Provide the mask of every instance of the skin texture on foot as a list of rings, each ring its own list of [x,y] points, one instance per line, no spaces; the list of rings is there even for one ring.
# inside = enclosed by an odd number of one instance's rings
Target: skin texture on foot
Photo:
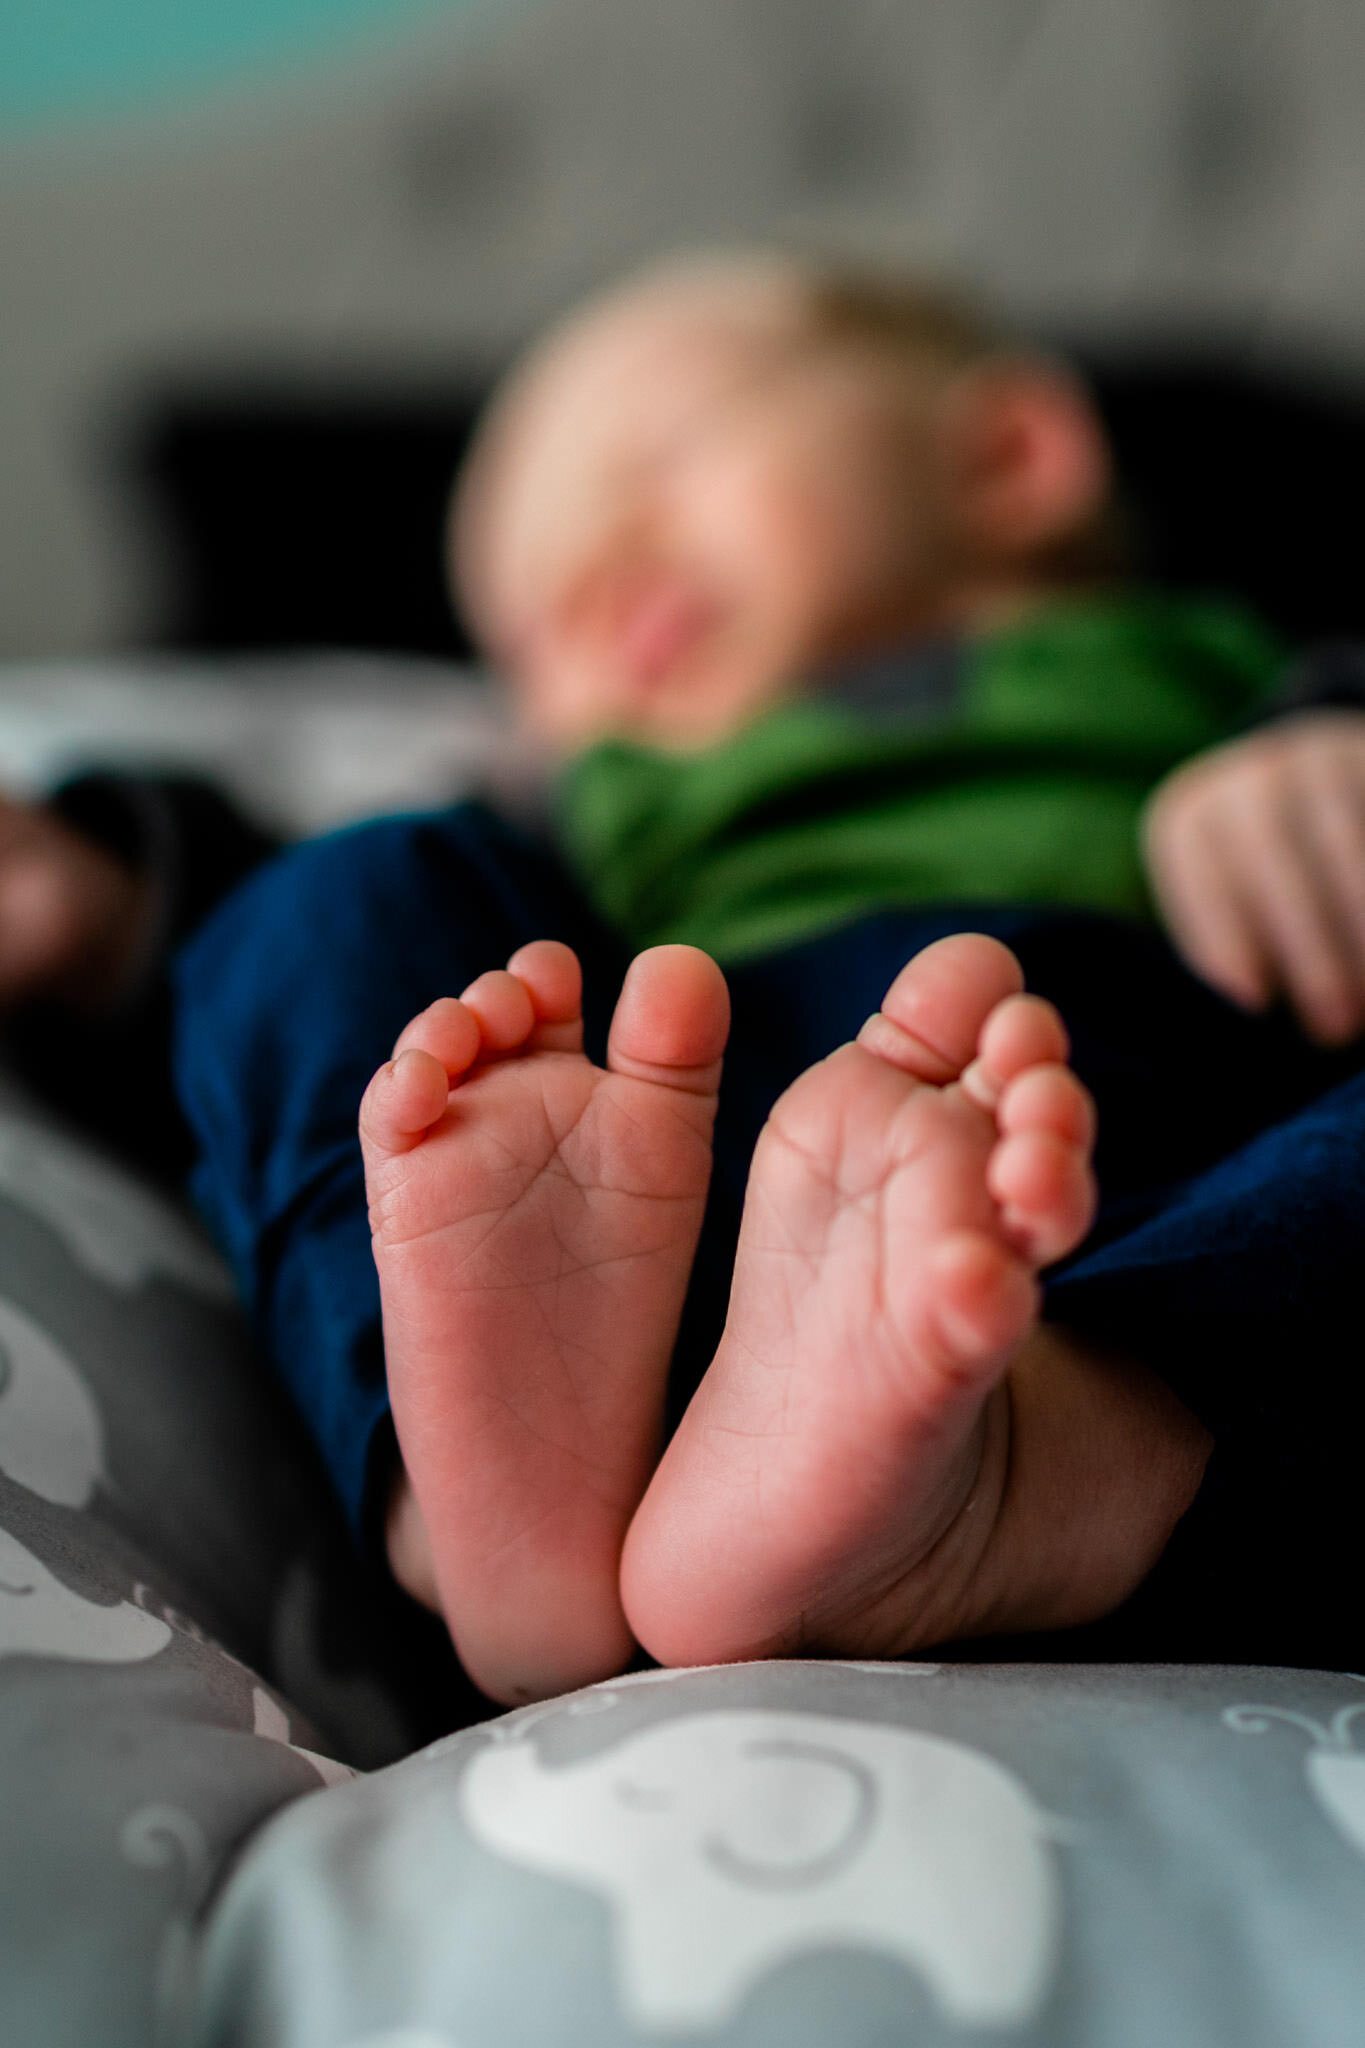
[[[1052,1007],[1026,995],[1014,956],[992,939],[961,934],[927,949],[905,968],[858,1039],[802,1075],[775,1107],[753,1159],[726,1331],[716,1357],[656,1472],[630,1531],[621,1574],[625,1611],[641,1643],[664,1664],[707,1662],[811,1650],[881,1656],[1000,1626],[1039,1626],[1011,1612],[1010,1584],[987,1568],[1013,1479],[1008,1368],[1036,1348],[1037,1270],[1078,1244],[1093,1215],[1093,1108],[1066,1063],[1067,1037]]]
[[[567,947],[543,941],[414,1020],[367,1091],[360,1120],[393,1412],[406,1473],[389,1516],[391,1562],[410,1590],[435,1596],[469,1675],[492,1696],[509,1703],[553,1694],[619,1672],[635,1650],[617,1586],[622,1541],[659,1449],[665,1381],[706,1196],[729,998],[715,963],[689,947],[659,947],[634,961],[615,1013],[605,1071],[583,1056],[579,965]]]

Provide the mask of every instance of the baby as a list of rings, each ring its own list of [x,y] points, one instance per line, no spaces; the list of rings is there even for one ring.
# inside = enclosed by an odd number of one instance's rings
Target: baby
[[[1074,1248],[1091,1220],[1090,1113],[1055,1012],[1020,994],[1019,969],[997,944],[962,936],[919,953],[856,1036],[781,1096],[753,1155],[724,1336],[660,1463],[665,1380],[698,1236],[727,1016],[725,984],[707,954],[665,946],[636,960],[615,1017],[605,1073],[582,1060],[576,962],[562,946],[537,945],[409,1025],[362,1111],[391,1396],[407,1473],[389,1527],[399,1576],[440,1604],[467,1659],[493,1691],[539,1690],[618,1667],[636,1640],[670,1663],[772,1653],[806,1643],[885,1656],[966,1632],[1087,1619],[1132,1590],[1194,1494],[1208,1439],[1151,1380],[1038,1329],[1037,1269]],[[761,842],[763,802],[803,787],[798,723],[760,722],[824,671],[886,648],[1001,633],[1102,575],[1114,558],[1107,449],[1086,396],[1060,368],[1002,350],[953,307],[847,287],[777,262],[669,272],[592,308],[519,371],[492,414],[464,480],[453,527],[465,603],[534,731],[564,750],[624,739],[686,753],[657,819],[647,799],[662,763],[619,743],[590,758],[589,799],[623,815],[578,836],[590,887],[622,923],[646,901],[660,929],[749,952],[902,896],[920,849],[914,810],[893,818],[892,883],[877,873],[862,809],[854,874],[842,876],[826,828],[815,902],[798,849],[774,905],[771,867],[744,893],[712,857],[727,828]],[[1173,920],[1196,942],[1218,910],[1195,865],[1174,784],[1152,817]],[[1084,839],[1062,844],[1063,896],[1087,901],[1114,822],[1085,790]],[[1261,960],[1239,929],[1199,960],[1246,1001],[1262,997]],[[1306,977],[1304,1009],[1325,1034],[1359,1023],[1359,964],[1343,997]],[[1018,811],[990,897],[1039,895]],[[742,750],[766,729],[779,758],[773,780],[734,797]],[[706,773],[719,794],[691,837],[686,801]],[[1136,801],[1118,805],[1119,842],[1137,868]],[[818,731],[816,774],[825,776],[838,735]]]
[[[1148,1364],[1040,1316],[1039,1272],[1076,1250],[1094,1219],[1093,1110],[1055,1006],[1023,991],[1020,955],[1063,941],[1088,972],[1146,905],[1148,881],[1190,965],[1249,1010],[1284,991],[1321,1042],[1350,1040],[1365,1022],[1365,718],[1321,709],[1230,739],[1263,698],[1276,658],[1256,630],[1228,613],[1123,594],[1108,448],[1086,393],[1064,368],[1010,348],[957,306],[778,258],[673,265],[591,305],[512,373],[463,476],[451,529],[462,599],[532,734],[572,760],[559,815],[572,868],[482,811],[384,823],[290,855],[231,897],[179,971],[180,1088],[201,1149],[196,1185],[359,1525],[376,1518],[399,1583],[443,1613],[467,1670],[495,1698],[523,1700],[616,1673],[640,1646],[669,1664],[814,1651],[892,1657],[956,1637],[1068,1626],[1111,1612],[1147,1578],[1199,1490],[1211,1435]],[[107,1004],[155,915],[146,881],[50,814],[12,810],[0,856],[0,991]],[[1202,1167],[1284,1105],[1267,1103],[1186,1160]],[[365,1205],[350,1133],[359,1115],[374,1266],[359,1248]],[[681,1419],[663,1448],[671,1368]]]

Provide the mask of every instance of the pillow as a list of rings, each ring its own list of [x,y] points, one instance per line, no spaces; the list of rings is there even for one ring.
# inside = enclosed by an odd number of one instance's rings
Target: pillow
[[[468,1729],[412,1755],[422,1703],[450,1722],[449,1664],[417,1664],[409,1686],[297,1426],[255,1361],[217,1259],[182,1213],[0,1089],[0,2040],[40,2048],[596,2048],[686,2040],[734,2048],[882,2048],[979,2040],[1043,2048],[1144,2048],[1156,2041],[1339,2048],[1365,2013],[1365,1750],[1365,1684],[1348,1676],[1228,1669],[789,1663],[635,1675]]]
[[[513,728],[502,693],[485,674],[457,665],[341,653],[300,653],[225,662],[166,656],[70,663],[0,664],[0,787],[36,796],[74,773],[97,767],[206,776],[270,828],[287,837],[317,833],[385,811],[436,806],[485,787],[513,806],[535,802],[544,769]]]
[[[415,1732],[364,1634],[357,1571],[299,1429],[254,1358],[223,1267],[186,1217],[6,1091],[0,1092],[0,1787],[0,2039],[33,2048],[147,2048],[175,2012],[194,1917],[227,1859],[280,1804],[351,1774],[326,1751],[368,1764],[409,1751]]]
[[[1235,2048],[1332,2048],[1359,2035],[1365,1999],[1365,1754],[1352,1751],[1352,1729],[1365,1726],[1365,1686],[1349,1677],[1231,1668],[861,1665],[789,1662],[627,1678],[463,1732],[388,1770],[292,1806],[260,1828],[208,1924],[192,2041],[196,2048],[600,2048],[684,2040],[727,2048],[957,2048],[965,2039],[1061,2048],[1146,2048],[1163,2041]]]

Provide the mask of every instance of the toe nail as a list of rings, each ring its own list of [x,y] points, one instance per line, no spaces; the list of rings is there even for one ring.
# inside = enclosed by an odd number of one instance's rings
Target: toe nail
[[[961,1075],[959,1084],[964,1092],[979,1106],[989,1112],[995,1112],[1000,1096],[1001,1089],[982,1060],[978,1059],[970,1063]]]

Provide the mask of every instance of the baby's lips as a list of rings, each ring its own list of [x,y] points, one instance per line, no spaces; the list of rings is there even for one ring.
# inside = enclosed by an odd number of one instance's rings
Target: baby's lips
[[[631,683],[645,690],[664,680],[715,624],[716,608],[691,586],[671,577],[650,579],[623,598],[615,624],[614,638],[617,654]]]

